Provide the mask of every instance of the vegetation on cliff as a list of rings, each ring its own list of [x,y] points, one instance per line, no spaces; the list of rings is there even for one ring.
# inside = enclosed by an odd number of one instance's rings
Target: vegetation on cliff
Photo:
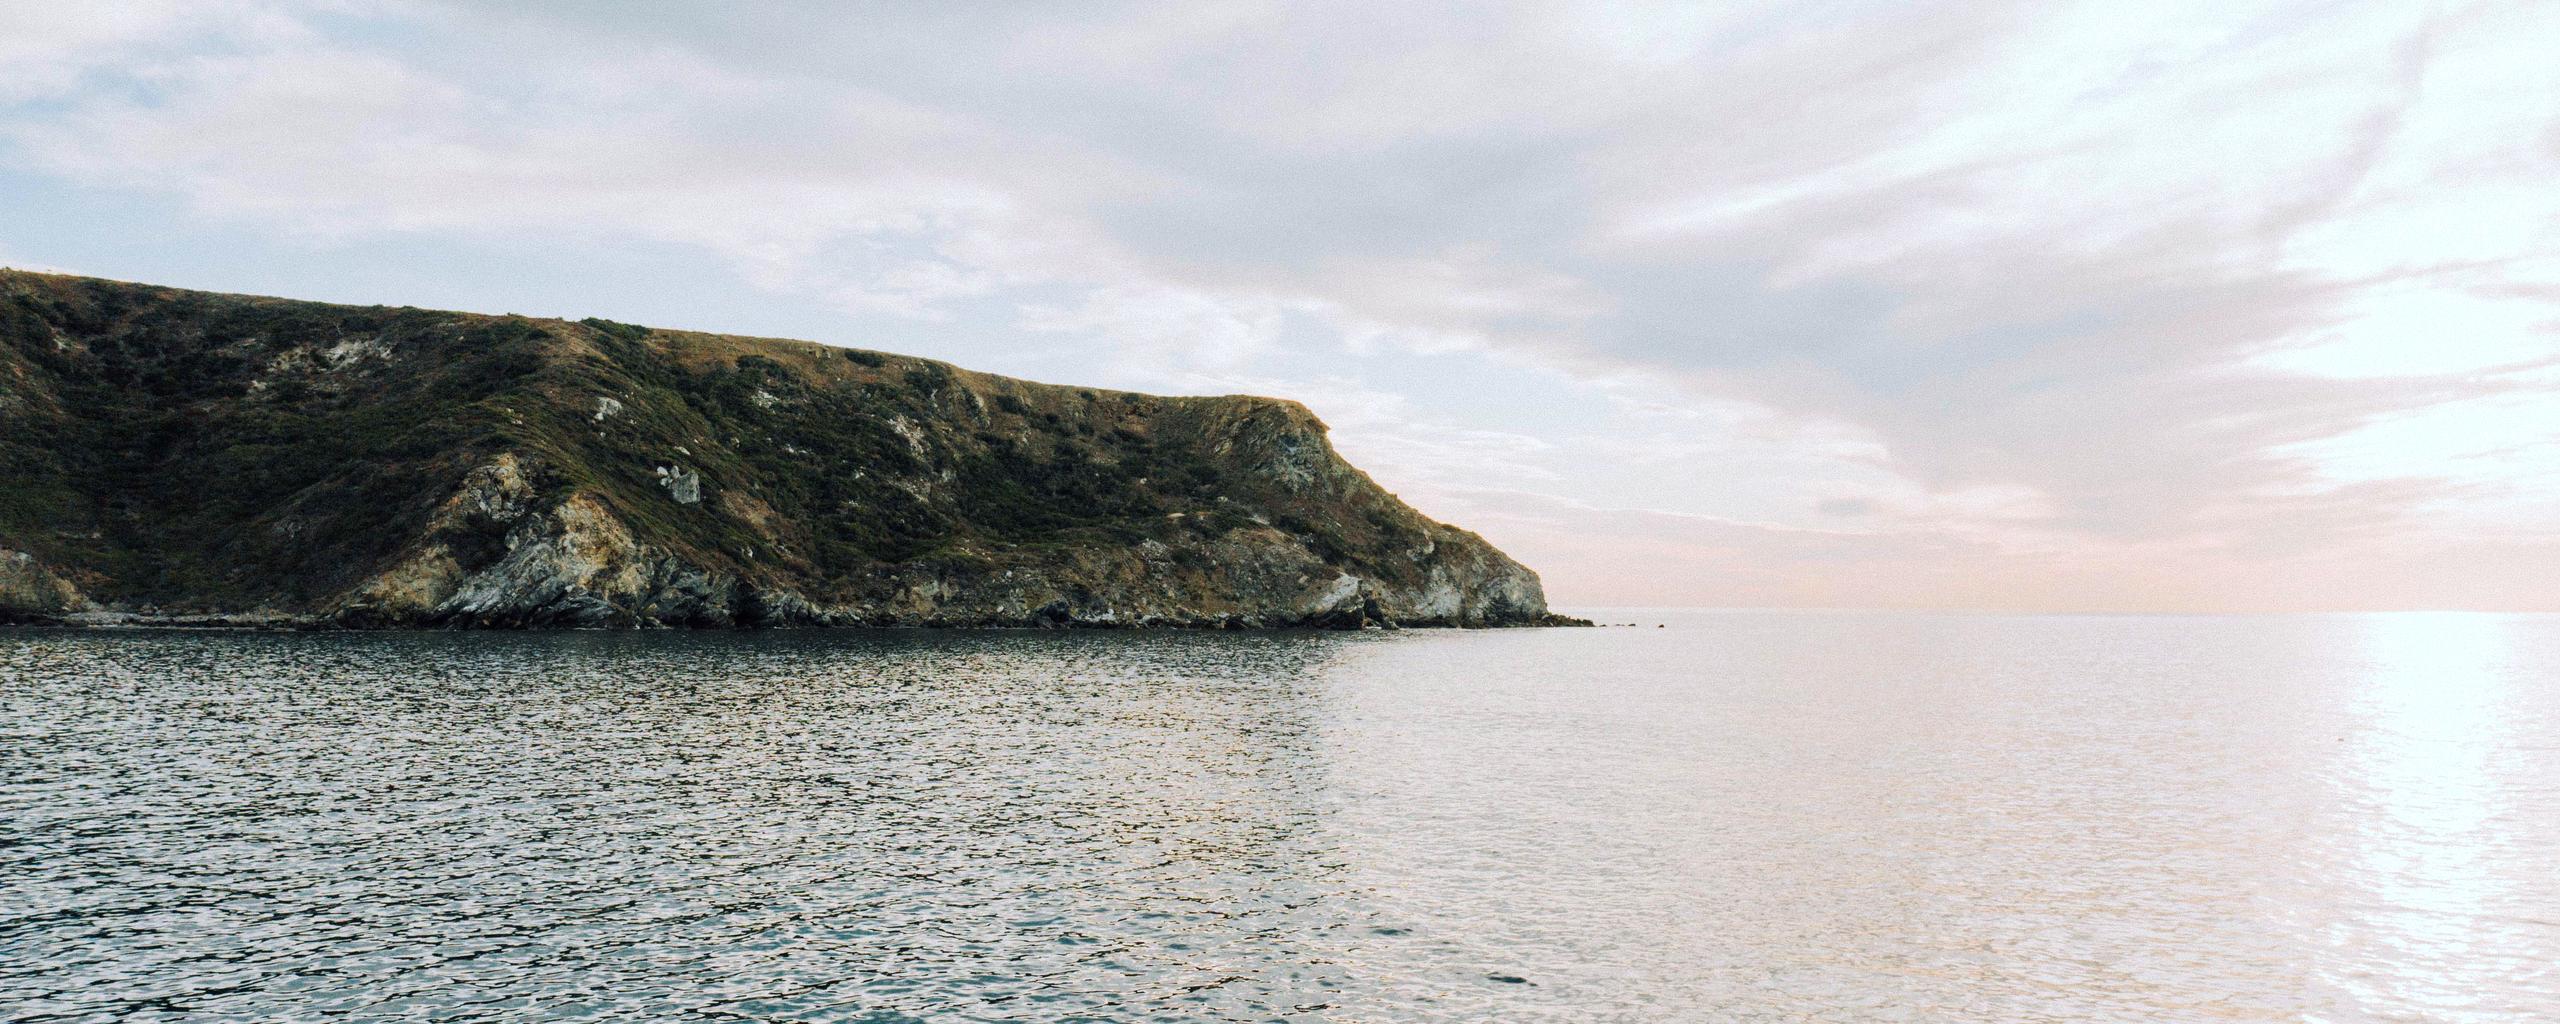
[[[1428,520],[1339,460],[1314,417],[1295,403],[1252,397],[1177,398],[1028,383],[886,353],[626,325],[286,301],[0,270],[0,617],[34,620],[186,614],[364,624],[1502,624],[1548,620],[1536,577],[1471,534]]]

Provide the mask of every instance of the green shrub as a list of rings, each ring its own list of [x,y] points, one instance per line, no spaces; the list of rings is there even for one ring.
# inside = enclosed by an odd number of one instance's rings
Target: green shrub
[[[618,322],[596,317],[589,317],[578,322],[583,325],[608,336],[624,340],[637,341],[650,335],[650,328],[643,326]]]

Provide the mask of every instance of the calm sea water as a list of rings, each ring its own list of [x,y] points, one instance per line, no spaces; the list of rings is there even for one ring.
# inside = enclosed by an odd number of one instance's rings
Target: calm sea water
[[[2274,1021],[2552,1021],[2560,1010],[2560,618],[2469,616],[2150,618],[1602,612],[1645,628],[1380,634],[936,633],[270,635],[243,633],[0,631],[0,1010],[11,1020],[377,1020]]]

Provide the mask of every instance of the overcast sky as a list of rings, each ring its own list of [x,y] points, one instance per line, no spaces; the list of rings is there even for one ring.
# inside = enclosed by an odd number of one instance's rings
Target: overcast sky
[[[718,5],[423,3],[0,2],[0,263],[227,291],[643,322],[895,349],[1030,378],[1169,392],[1280,394],[1312,405],[1347,456],[1427,513],[1477,530],[1542,572],[1558,605],[1871,606],[2057,610],[2560,609],[2560,3],[2410,2],[1360,4]]]

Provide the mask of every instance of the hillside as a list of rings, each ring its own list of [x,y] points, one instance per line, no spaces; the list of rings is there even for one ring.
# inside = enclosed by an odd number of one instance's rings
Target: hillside
[[[889,353],[626,325],[268,299],[0,270],[0,621],[187,621],[364,626],[901,625],[1494,625],[1551,622],[1537,576],[1470,533],[1425,519],[1336,455],[1319,421],[1297,403],[1254,397],[1168,397],[1029,383]]]

